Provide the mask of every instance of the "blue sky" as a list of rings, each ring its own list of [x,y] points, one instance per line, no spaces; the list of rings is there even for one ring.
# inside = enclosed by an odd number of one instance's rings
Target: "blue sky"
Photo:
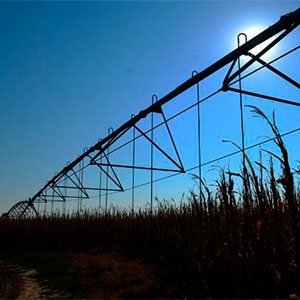
[[[193,70],[200,71],[235,48],[236,34],[254,27],[265,28],[277,21],[280,16],[298,8],[299,1],[192,1],[186,2],[158,1],[154,2],[136,1],[114,1],[110,2],[0,2],[0,62],[1,138],[0,212],[4,212],[14,203],[32,196],[37,190],[69,161],[82,152],[84,147],[93,145],[100,138],[106,136],[108,127],[117,128],[135,113],[148,106],[154,93],[160,98],[190,77]],[[240,142],[238,95],[225,93],[204,104],[202,110],[203,162],[233,150],[233,146],[219,142],[224,138]],[[195,165],[197,159],[196,142],[196,126],[193,122],[196,117],[196,110],[170,123],[186,168]],[[295,89],[277,79],[275,75],[264,72],[244,83],[248,89],[293,99],[300,96]],[[278,116],[278,125],[283,132],[300,126],[297,109],[258,100],[245,99],[245,104],[258,105],[269,113],[275,108]],[[155,194],[159,197],[173,197],[177,199],[193,185],[188,174],[173,180],[155,184]],[[246,144],[256,143],[261,135],[271,135],[262,121],[253,119],[248,111],[245,116],[247,137]],[[195,89],[192,89],[165,107],[167,117],[196,100]],[[201,97],[221,86],[226,69],[201,83]],[[298,53],[275,65],[299,81],[300,77],[295,62],[299,57]],[[300,35],[298,29],[271,54],[275,56],[297,45]],[[141,205],[149,199],[149,189],[137,190],[136,197]],[[296,162],[297,134],[296,138],[288,138],[292,160]],[[149,174],[138,173],[137,184],[149,180]],[[127,194],[114,199],[117,204],[124,203],[131,197]],[[218,174],[209,167],[204,170],[210,179]],[[230,163],[237,171],[240,158],[231,159]],[[122,170],[126,185],[130,184],[129,177]],[[141,162],[147,163],[147,159],[140,153]],[[96,201],[90,200],[87,206],[96,205]],[[166,175],[155,173],[155,178]],[[223,165],[228,164],[228,160],[219,163]],[[255,157],[256,150],[249,153]]]

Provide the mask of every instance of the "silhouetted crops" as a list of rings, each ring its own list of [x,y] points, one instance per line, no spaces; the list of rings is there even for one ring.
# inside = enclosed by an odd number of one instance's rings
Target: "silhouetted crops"
[[[220,298],[265,298],[286,297],[300,292],[300,273],[299,198],[300,192],[295,183],[297,172],[292,172],[289,162],[288,153],[274,120],[269,120],[258,108],[252,107],[256,114],[268,122],[276,138],[275,141],[281,152],[280,156],[270,153],[268,167],[263,166],[257,161],[258,173],[245,153],[245,161],[240,174],[221,170],[214,191],[203,182],[203,192],[202,197],[191,191],[188,201],[182,201],[177,205],[169,201],[158,201],[158,208],[152,213],[148,210],[140,210],[133,215],[129,212],[115,210],[112,214],[101,214],[96,211],[87,211],[83,213],[60,216],[54,215],[34,219],[14,220],[0,220],[0,229],[1,251],[5,253],[17,253],[21,251],[86,251],[94,248],[104,252],[120,252],[131,257],[141,257],[145,263],[155,266],[161,282],[170,288],[165,296],[199,298],[209,297]],[[281,168],[279,177],[275,175],[273,160],[278,160]],[[237,176],[243,181],[239,188],[235,186],[234,181]]]

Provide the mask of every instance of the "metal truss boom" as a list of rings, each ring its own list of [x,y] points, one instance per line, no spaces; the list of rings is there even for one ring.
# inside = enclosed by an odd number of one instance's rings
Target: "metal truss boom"
[[[65,185],[58,186],[55,184],[65,176],[70,179],[67,173],[71,171],[74,173],[74,167],[76,166],[86,158],[90,159],[90,164],[108,166],[120,166],[114,165],[109,162],[100,164],[96,162],[96,158],[101,155],[105,155],[105,151],[131,128],[138,130],[143,136],[150,140],[150,138],[143,133],[136,124],[149,115],[155,113],[162,115],[177,156],[179,164],[165,153],[164,153],[179,169],[179,171],[184,172],[183,166],[164,114],[161,107],[190,88],[229,64],[231,65],[223,83],[223,91],[236,91],[251,95],[262,97],[262,95],[253,93],[246,91],[237,90],[229,86],[232,81],[254,62],[258,62],[299,88],[299,84],[287,76],[263,61],[260,57],[292,31],[300,24],[300,7],[298,9],[281,17],[277,22],[253,38],[220,59],[202,71],[197,73],[170,92],[145,109],[135,115],[114,131],[109,133],[106,137],[100,140],[94,145],[88,149],[65,167],[50,180],[31,198],[27,202],[31,204],[42,197],[44,192],[49,188],[65,188]],[[251,60],[233,74],[231,75],[235,62],[243,55],[250,55]],[[256,56],[249,54],[252,49],[276,35],[279,35]],[[72,188],[79,188],[85,194],[86,190],[92,188],[85,188],[80,181],[77,183],[71,180],[76,186]],[[60,194],[62,201],[69,197],[59,192],[55,191],[55,193]],[[273,97],[265,98],[276,101],[281,101]],[[285,103],[297,105],[286,100]],[[122,187],[117,179],[118,186],[123,190]],[[142,167],[134,166],[137,169]],[[106,176],[111,176],[107,172]],[[153,145],[156,144],[152,141]]]

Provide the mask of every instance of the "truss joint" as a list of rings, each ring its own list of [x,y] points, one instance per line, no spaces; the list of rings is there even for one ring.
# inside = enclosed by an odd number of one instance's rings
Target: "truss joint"
[[[229,82],[225,81],[224,80],[222,87],[221,86],[221,91],[226,92],[229,90],[229,85],[228,87]]]

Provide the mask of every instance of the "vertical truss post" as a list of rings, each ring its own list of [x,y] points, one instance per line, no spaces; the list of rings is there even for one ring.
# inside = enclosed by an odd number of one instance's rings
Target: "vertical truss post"
[[[63,195],[65,198],[66,194],[66,175],[63,180],[63,187],[64,185],[63,190]],[[62,204],[61,210],[63,216],[64,214],[64,205],[65,201],[63,199]]]
[[[80,208],[80,195],[81,191],[82,190],[78,189],[78,194],[77,207],[77,211],[79,214]],[[80,161],[78,165],[78,174],[79,182],[82,182],[80,181],[81,175],[81,171],[82,161]]]
[[[54,189],[52,189],[52,193],[51,206],[51,215],[53,215],[54,211]]]
[[[48,189],[45,189],[45,202],[47,202],[47,193]],[[40,214],[40,207],[38,204],[38,214]]]
[[[133,125],[133,135],[132,156],[132,166],[133,164],[132,173],[132,215],[134,215],[134,210],[135,192],[135,146],[136,148],[135,142],[136,144],[135,138],[136,134],[135,131],[136,129]],[[132,113],[131,118],[135,117],[134,113],[133,115]]]
[[[35,212],[37,218],[38,216],[39,218],[39,214],[36,209],[34,205],[34,203],[31,203],[30,205],[33,211]]]
[[[81,176],[81,184],[83,188],[84,185],[84,166],[85,168],[84,163],[84,156],[82,160]],[[80,191],[80,211],[82,211],[82,207],[83,193],[84,195],[82,188]],[[85,153],[88,149],[86,146],[83,150],[83,153]]]
[[[44,212],[44,216],[46,216],[47,210],[47,199],[45,199]],[[33,204],[32,203],[32,205],[33,205]]]
[[[245,166],[245,145],[244,126],[243,105],[243,95],[241,91],[242,91],[241,77],[241,73],[238,74],[239,82],[239,86],[240,94],[239,92],[240,104],[240,113],[241,131],[241,138],[243,161],[243,166]],[[239,35],[238,33],[237,39],[238,49],[240,46],[240,40],[241,36],[244,36],[245,40],[246,43],[247,41],[247,35],[244,33],[240,33]],[[240,59],[240,55],[238,58],[238,71],[240,71],[241,66]]]
[[[150,179],[150,206],[151,214],[153,211],[153,167],[154,155],[153,151],[154,151],[153,145],[151,142],[151,154],[150,161],[151,159],[150,166],[151,164]],[[154,134],[153,130],[154,124],[154,114],[152,110],[151,115],[151,139],[153,142]],[[153,106],[154,102],[157,102],[158,98],[156,94],[152,95],[152,104]]]
[[[83,175],[84,161],[84,157],[82,160],[81,168],[80,179],[82,185],[83,187]],[[82,200],[83,196],[81,188],[80,190],[80,202],[79,209],[81,213],[82,210]]]
[[[40,212],[40,201],[38,201],[38,207],[37,210],[39,214]]]
[[[108,203],[108,187],[109,171],[109,163],[108,162],[107,169],[106,184],[106,189],[105,206],[105,213],[107,213]],[[113,133],[113,129],[114,128],[110,127],[108,129],[108,135],[112,134]],[[108,145],[107,152],[107,156],[106,154],[107,160],[109,162],[109,151],[110,147]]]
[[[81,183],[82,185],[82,172],[84,164],[84,162],[83,161],[84,157],[81,162],[79,177]],[[82,196],[82,191],[80,188],[79,193],[79,212],[81,212]]]
[[[199,166],[198,168],[199,186],[199,199],[201,203],[202,191],[202,169],[201,150],[201,130],[200,111],[200,89],[199,82],[197,82],[196,86],[197,104],[197,129],[198,147],[198,162]],[[199,73],[197,71],[193,71],[192,74],[192,76],[194,76]]]
[[[65,175],[64,182],[64,195],[65,199],[62,203],[62,214],[65,215],[66,209],[66,201],[67,191],[68,181],[68,177],[69,176]],[[69,163],[68,161],[67,165],[67,167]]]
[[[102,171],[100,167],[99,170],[99,191],[98,195],[99,213],[101,212],[102,200],[102,193],[101,188],[102,190]],[[100,157],[100,164],[102,164],[102,154]],[[97,141],[99,142],[102,140],[100,139]]]

